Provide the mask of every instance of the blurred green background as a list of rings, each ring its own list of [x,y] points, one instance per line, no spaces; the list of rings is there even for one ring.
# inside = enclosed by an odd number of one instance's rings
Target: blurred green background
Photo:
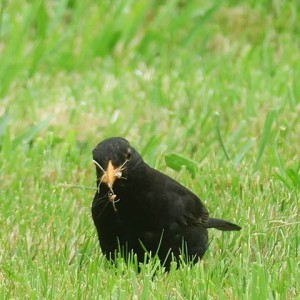
[[[300,131],[300,4],[299,0],[225,1],[209,0],[171,1],[77,1],[46,1],[2,0],[0,18],[0,299],[132,299],[299,299],[300,266],[299,251],[300,214],[299,207],[300,163],[299,151]],[[94,191],[94,168],[91,162],[91,151],[98,142],[109,136],[122,136],[128,139],[150,165],[170,175],[195,192],[205,203],[212,215],[231,220],[241,225],[244,229],[235,235],[211,231],[211,245],[202,262],[193,268],[172,269],[166,276],[155,262],[143,267],[141,274],[136,274],[134,266],[126,266],[121,260],[117,268],[110,266],[100,252],[90,214],[90,207]]]

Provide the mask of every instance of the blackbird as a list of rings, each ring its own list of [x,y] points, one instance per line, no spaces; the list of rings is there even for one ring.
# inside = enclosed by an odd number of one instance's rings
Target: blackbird
[[[119,253],[126,258],[130,254],[136,255],[138,263],[145,262],[149,257],[157,255],[163,266],[169,270],[172,259],[178,262],[183,260],[194,263],[201,259],[208,247],[208,228],[214,228],[224,231],[241,230],[240,226],[224,220],[209,217],[208,211],[197,196],[179,183],[168,176],[148,166],[139,154],[129,143],[126,139],[119,137],[112,137],[99,143],[93,151],[93,161],[96,167],[97,181],[97,189],[92,206],[92,217],[97,230],[101,249],[108,259],[114,261]]]

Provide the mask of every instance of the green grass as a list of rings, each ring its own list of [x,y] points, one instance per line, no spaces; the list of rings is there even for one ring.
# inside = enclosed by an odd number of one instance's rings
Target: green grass
[[[118,1],[61,1],[3,1],[1,5],[0,58],[0,299],[273,299],[300,299],[300,212],[299,208],[300,166],[299,144],[300,138],[300,38],[300,1],[269,0],[259,1]],[[127,265],[120,259],[116,267],[111,266],[101,254],[90,212],[95,176],[90,152],[100,140],[115,135],[127,137],[148,163],[178,180],[199,195],[213,216],[228,219],[242,226],[242,232],[224,233],[210,231],[211,245],[202,262],[193,267],[187,266],[165,274],[155,261],[143,266],[139,275],[134,264]]]

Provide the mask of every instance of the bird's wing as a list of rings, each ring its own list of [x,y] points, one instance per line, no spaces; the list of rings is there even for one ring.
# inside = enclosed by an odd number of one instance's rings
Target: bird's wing
[[[184,200],[186,203],[184,213],[181,218],[184,218],[187,225],[198,226],[201,224],[204,224],[208,222],[209,216],[208,210],[206,208],[200,200],[199,198],[192,194],[185,198]]]
[[[168,191],[171,191],[172,199],[172,203],[169,203],[169,207],[171,207],[171,212],[178,222],[182,224],[194,226],[199,226],[200,224],[204,224],[208,222],[209,216],[208,210],[206,208],[199,198],[193,193],[189,190],[177,182],[172,180],[173,181],[169,181],[169,186]]]
[[[157,210],[164,213],[166,217],[165,222],[173,220],[178,224],[186,226],[198,226],[207,222],[209,218],[209,214],[204,205],[197,196],[185,187],[170,177],[154,169],[150,168],[149,167],[147,177],[150,179],[147,186],[152,192],[157,190],[157,197],[155,198],[155,206]]]

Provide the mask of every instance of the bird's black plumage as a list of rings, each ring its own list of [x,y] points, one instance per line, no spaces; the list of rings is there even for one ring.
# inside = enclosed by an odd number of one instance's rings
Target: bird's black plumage
[[[152,168],[146,164],[136,150],[124,138],[114,137],[100,142],[93,151],[93,160],[96,166],[97,180],[97,191],[94,197],[92,208],[92,215],[98,234],[100,245],[103,252],[108,258],[113,260],[119,251],[127,254],[132,252],[137,255],[138,262],[145,262],[145,252],[158,256],[168,270],[172,257],[177,261],[183,250],[187,260],[195,262],[202,258],[208,246],[208,233],[207,228],[215,228],[226,231],[242,229],[237,225],[220,219],[210,218],[207,210],[198,197],[186,188],[168,176]]]

